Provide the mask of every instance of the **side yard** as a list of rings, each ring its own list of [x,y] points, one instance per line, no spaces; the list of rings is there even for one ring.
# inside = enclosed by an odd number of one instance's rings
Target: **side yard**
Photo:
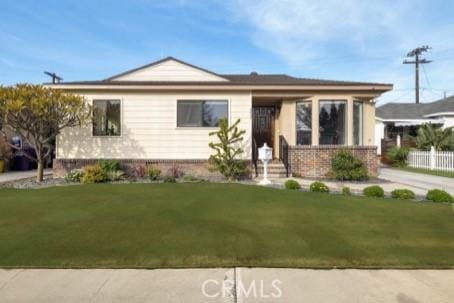
[[[0,189],[0,267],[54,267],[157,268],[242,266],[331,268],[335,267],[376,268],[454,268],[454,213],[451,205],[315,193],[283,190],[236,184],[190,183],[163,183],[159,184],[99,184],[56,187],[33,190]]]

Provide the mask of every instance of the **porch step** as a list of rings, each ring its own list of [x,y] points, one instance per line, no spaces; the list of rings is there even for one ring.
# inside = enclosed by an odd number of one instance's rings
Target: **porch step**
[[[268,177],[271,178],[285,178],[286,176],[286,169],[284,165],[281,161],[277,160],[274,160],[269,163],[268,164]],[[257,166],[257,169],[258,177],[263,177],[263,172],[264,170],[263,163],[259,162]]]

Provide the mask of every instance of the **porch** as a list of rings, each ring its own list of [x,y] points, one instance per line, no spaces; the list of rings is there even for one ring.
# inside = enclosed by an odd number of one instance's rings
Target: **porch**
[[[363,160],[371,176],[377,176],[377,165],[376,148],[373,144],[374,120],[374,105],[370,97],[347,95],[302,95],[268,96],[264,94],[252,96],[252,157],[256,177],[261,173],[261,164],[258,160],[258,150],[264,143],[273,148],[273,161],[271,167],[271,172],[280,175],[290,176],[290,175],[315,178],[324,178],[331,169],[331,158],[339,148],[349,148],[354,155]]]

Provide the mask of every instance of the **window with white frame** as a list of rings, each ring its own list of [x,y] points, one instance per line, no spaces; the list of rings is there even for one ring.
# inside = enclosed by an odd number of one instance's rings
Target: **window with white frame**
[[[319,105],[319,145],[345,145],[347,141],[347,100],[320,100]]]
[[[353,141],[354,145],[363,145],[363,102],[359,101],[354,101],[353,104]]]
[[[297,102],[296,107],[296,137],[297,145],[312,145],[312,101],[303,101],[301,102]]]
[[[219,124],[219,119],[228,118],[228,100],[177,100],[177,127],[217,127]]]

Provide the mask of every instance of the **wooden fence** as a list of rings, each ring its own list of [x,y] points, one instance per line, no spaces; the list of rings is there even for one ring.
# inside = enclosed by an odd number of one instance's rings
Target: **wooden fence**
[[[419,168],[442,171],[454,172],[454,151],[437,151],[432,147],[430,151],[410,151],[409,153],[407,162],[409,167]]]

